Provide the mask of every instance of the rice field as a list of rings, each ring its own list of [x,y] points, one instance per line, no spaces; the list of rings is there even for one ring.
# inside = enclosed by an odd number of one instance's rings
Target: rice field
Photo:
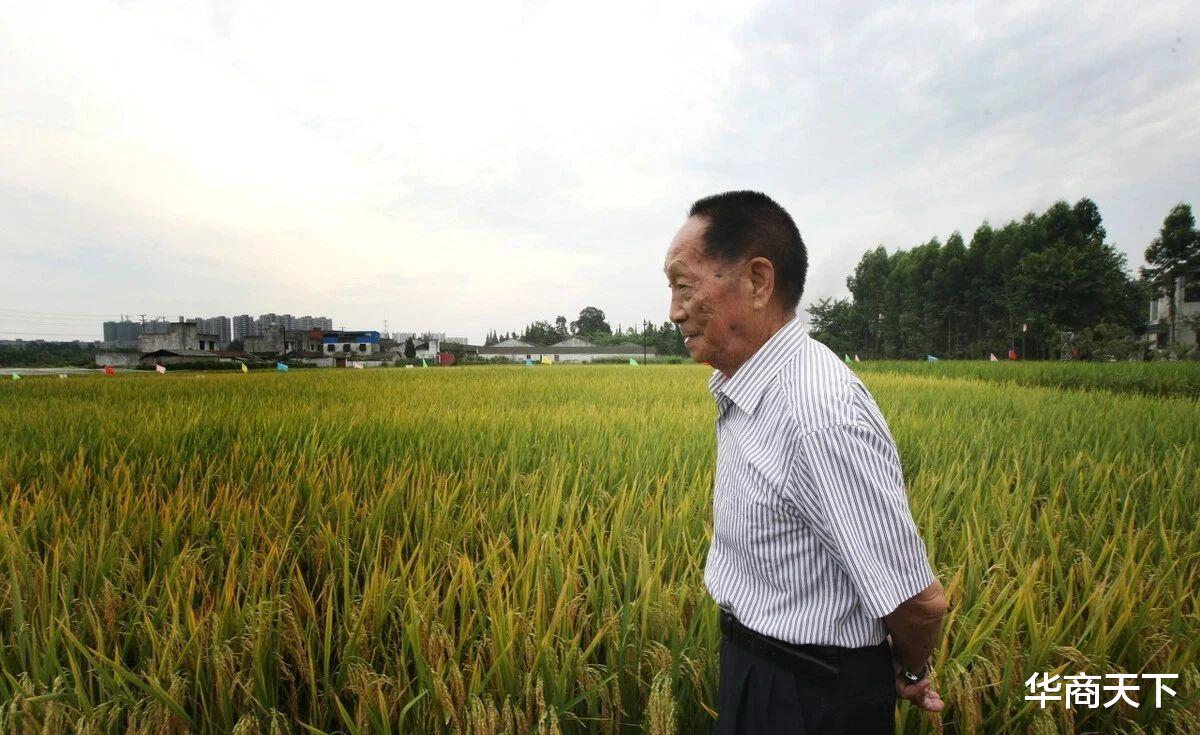
[[[0,384],[0,733],[509,733],[707,733],[712,727],[719,638],[716,611],[701,582],[710,526],[716,418],[704,366],[478,367],[478,368],[42,378]],[[951,603],[934,673],[948,708],[937,718],[898,706],[897,733],[1200,732],[1200,530],[1195,522],[1200,473],[1200,408],[1192,397],[1059,388],[870,370],[862,372],[898,442],[914,514]],[[1089,709],[1024,701],[1033,672],[1072,673],[1180,673],[1162,707],[1122,705]]]
[[[1173,362],[1012,362],[1005,360],[994,362],[980,360],[966,361],[913,361],[872,360],[852,364],[859,373],[890,372],[933,378],[966,378],[1008,384],[1129,393],[1157,396],[1178,396],[1195,400],[1200,399],[1200,362],[1193,361]]]

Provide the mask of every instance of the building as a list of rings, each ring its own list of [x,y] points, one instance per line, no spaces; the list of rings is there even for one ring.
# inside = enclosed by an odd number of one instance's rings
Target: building
[[[223,361],[216,352],[208,350],[202,350],[171,348],[165,348],[147,352],[141,355],[138,361],[140,365],[152,365],[159,364],[166,365],[199,362],[216,362]]]
[[[103,341],[105,349],[119,349],[123,348],[136,349],[138,345],[138,336],[142,333],[141,324],[124,317],[119,321],[105,321],[102,325]]]
[[[113,366],[114,367],[135,368],[139,364],[140,356],[138,353],[126,352],[112,352],[98,351],[94,357],[94,362],[97,367]]]
[[[353,355],[358,356],[376,354],[380,352],[381,337],[379,332],[372,330],[358,331],[336,330],[328,330],[323,333],[321,352],[327,355],[339,354],[343,356]]]
[[[218,316],[209,318],[196,317],[194,320],[200,333],[213,334],[217,336],[218,349],[222,350],[227,349],[232,338],[231,333],[231,327],[230,318],[223,316]]]
[[[630,343],[624,343],[616,345],[596,345],[575,337],[572,337],[550,346],[536,345],[514,339],[506,340],[497,344],[478,348],[479,358],[503,358],[522,362],[525,360],[540,361],[543,356],[549,356],[554,362],[573,363],[588,363],[600,358],[613,359],[621,359],[651,357],[656,355],[654,348],[646,348]]]
[[[1200,273],[1195,273],[1188,277],[1179,279],[1174,293],[1176,308],[1175,342],[1183,346],[1197,346],[1197,333],[1194,325],[1196,320],[1200,320]],[[1164,349],[1170,345],[1170,299],[1165,296],[1151,301],[1149,311],[1149,321],[1147,327],[1147,338],[1152,341],[1155,348]]]
[[[282,314],[268,313],[259,315],[257,322],[258,333],[263,334],[267,330],[273,327],[285,331],[292,331],[296,328],[294,324],[295,320],[291,314]]]
[[[275,326],[269,326],[259,334],[249,335],[243,339],[243,349],[248,352],[262,354],[282,354],[296,351],[315,352],[323,352],[324,337],[326,333],[324,330],[283,330]]]
[[[161,318],[149,320],[132,321],[127,316],[118,321],[106,321],[102,323],[103,342],[106,349],[140,349],[138,340],[141,335],[160,334],[168,334],[172,329],[174,323]]]
[[[159,318],[141,322],[141,334],[164,334],[169,332],[173,323],[161,317]]]
[[[441,342],[437,339],[422,340],[414,338],[415,359],[435,359],[438,353],[441,352]],[[404,345],[400,345],[401,352],[402,354]]]
[[[298,330],[332,330],[333,326],[332,319],[327,317],[316,317],[306,315],[294,319],[294,327]]]
[[[257,327],[254,318],[248,314],[241,314],[233,317],[231,321],[231,336],[233,341],[243,340],[245,337],[258,334]]]
[[[212,351],[217,349],[217,335],[199,332],[195,321],[182,321],[169,324],[169,330],[163,333],[154,332],[150,333],[143,332],[138,338],[138,350],[143,353],[150,353],[160,350],[175,350]]]

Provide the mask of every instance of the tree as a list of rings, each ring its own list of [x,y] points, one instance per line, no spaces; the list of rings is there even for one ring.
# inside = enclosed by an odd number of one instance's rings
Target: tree
[[[1141,274],[1152,285],[1156,297],[1168,297],[1168,343],[1172,345],[1176,342],[1177,316],[1176,296],[1179,284],[1200,269],[1200,233],[1197,232],[1190,205],[1181,202],[1169,212],[1164,221],[1159,234],[1145,251],[1144,256],[1148,265],[1141,268]]]
[[[854,309],[852,302],[846,299],[834,299],[827,297],[805,309],[810,315],[810,335],[824,344],[837,354],[842,355],[856,352],[857,338],[857,330],[853,313]]]
[[[940,327],[936,344],[944,350],[943,354],[950,355],[957,347],[965,315],[963,285],[965,267],[966,249],[961,233],[954,231],[948,239],[946,245],[939,251],[939,258],[932,275],[932,293],[940,321],[944,326],[944,333]]]
[[[863,330],[859,344],[863,346],[862,352],[876,356],[883,355],[882,346],[885,288],[891,268],[887,251],[880,245],[863,255],[853,273],[846,282],[852,296],[854,305],[859,312],[859,319]]]
[[[570,335],[569,328],[565,316],[560,315],[555,318],[555,326],[554,328],[558,335],[560,340],[568,338]]]
[[[410,335],[406,340],[404,346],[404,354],[406,358],[411,359],[415,358],[416,354],[415,344],[412,337]]]
[[[604,312],[598,308],[592,306],[588,306],[580,311],[578,320],[571,322],[571,331],[577,334],[612,334],[612,327],[606,322]]]
[[[543,320],[539,320],[528,325],[522,334],[519,339],[532,344],[545,345],[553,344],[559,340],[559,334],[551,324]]]
[[[855,352],[885,357],[923,357],[927,352],[943,356],[980,357],[1020,341],[1023,352],[1047,358],[1062,346],[1061,334],[1106,324],[1104,338],[1109,341],[1113,327],[1125,327],[1132,336],[1144,332],[1145,288],[1130,277],[1123,254],[1105,241],[1106,234],[1097,206],[1085,197],[1072,205],[1060,200],[1039,215],[1031,212],[997,230],[985,222],[975,230],[968,247],[957,231],[943,245],[936,239],[889,255],[882,245],[865,253],[846,282],[852,299],[848,309],[832,301],[816,305],[816,322],[826,319],[831,326],[817,329]]]

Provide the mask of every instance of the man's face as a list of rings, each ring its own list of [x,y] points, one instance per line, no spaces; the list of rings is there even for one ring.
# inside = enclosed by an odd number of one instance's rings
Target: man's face
[[[674,238],[667,252],[664,269],[671,291],[669,318],[679,326],[689,352],[694,359],[727,372],[726,366],[741,364],[735,358],[746,338],[746,324],[751,311],[749,300],[740,285],[742,265],[725,263],[708,257],[703,252],[703,236],[708,223],[704,218],[692,217],[687,219]]]

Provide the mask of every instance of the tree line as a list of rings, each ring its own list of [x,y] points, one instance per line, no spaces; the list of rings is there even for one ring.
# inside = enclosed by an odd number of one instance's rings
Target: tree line
[[[1174,289],[1174,284],[1200,270],[1200,241],[1188,204],[1178,205],[1168,216],[1159,235],[1146,251],[1147,265],[1136,278],[1128,272],[1125,255],[1107,242],[1100,212],[1093,201],[1085,197],[1072,205],[1060,200],[1040,214],[1031,213],[996,230],[986,220],[974,232],[968,244],[957,230],[943,244],[936,238],[915,247],[890,253],[881,245],[865,253],[846,282],[851,299],[823,299],[808,307],[811,333],[838,353],[877,358],[923,358],[927,355],[971,359],[986,358],[990,352],[1004,357],[1010,349],[1023,358],[1088,357],[1085,353],[1140,350],[1149,319],[1149,301]]]
[[[484,343],[487,347],[514,338],[534,345],[549,346],[573,337],[598,345],[609,345],[631,343],[653,349],[657,355],[688,356],[679,327],[668,320],[657,325],[647,320],[638,327],[617,325],[615,329],[609,323],[603,310],[593,306],[586,306],[581,310],[577,319],[569,322],[564,315],[557,316],[553,321],[535,320],[522,329],[501,333],[494,330],[489,331]]]

